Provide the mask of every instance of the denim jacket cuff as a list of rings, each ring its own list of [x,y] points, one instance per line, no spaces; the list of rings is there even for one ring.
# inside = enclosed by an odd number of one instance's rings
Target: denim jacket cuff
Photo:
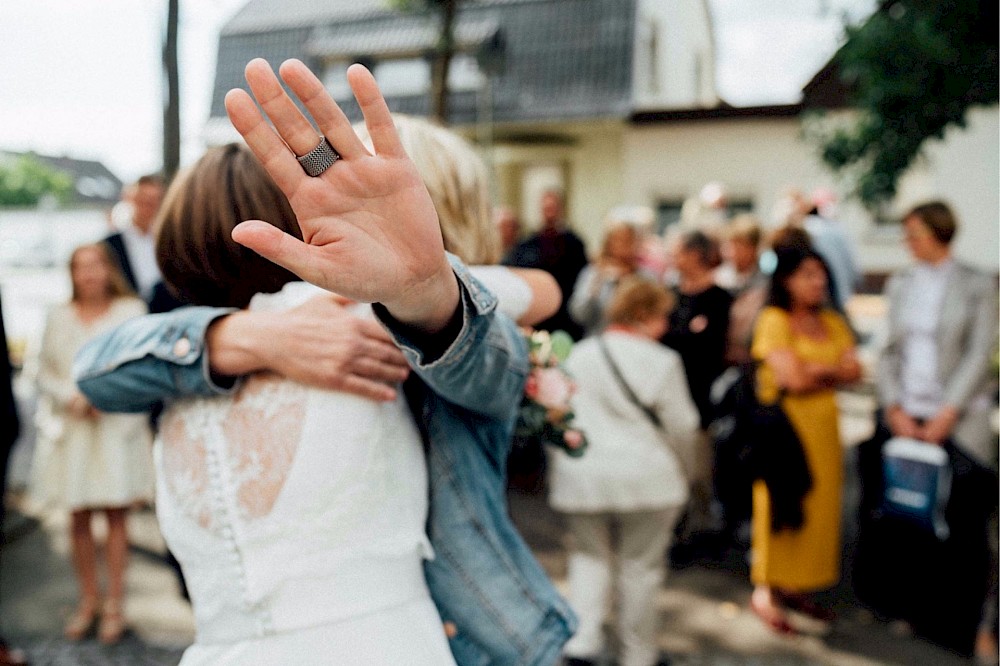
[[[163,398],[184,395],[226,394],[234,391],[237,385],[224,387],[213,382],[205,346],[207,330],[211,322],[236,310],[229,308],[193,307],[179,309],[168,313],[149,315],[131,321],[91,341],[78,352],[74,362],[73,373],[79,387],[95,406],[106,411],[140,411]],[[143,359],[163,362],[150,364]]]
[[[476,318],[493,312],[497,304],[497,298],[473,276],[459,259],[448,253],[447,257],[459,283],[462,314],[462,325],[458,334],[440,357],[425,363],[424,353],[406,334],[399,324],[380,303],[373,304],[373,312],[389,333],[412,367],[419,369],[428,369],[438,366],[459,363],[468,352],[477,336],[481,333],[475,323]]]

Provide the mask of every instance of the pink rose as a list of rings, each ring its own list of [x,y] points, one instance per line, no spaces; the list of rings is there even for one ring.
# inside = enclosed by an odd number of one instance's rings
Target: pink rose
[[[581,431],[571,430],[567,430],[564,434],[564,440],[567,446],[572,449],[579,448],[583,442],[583,437]]]
[[[527,378],[525,384],[525,393],[528,398],[537,401],[538,389],[538,380],[536,377],[536,373],[533,371]]]
[[[564,410],[568,408],[570,398],[573,392],[573,383],[559,368],[541,368],[531,374],[537,378],[537,395],[533,397],[538,403],[547,408],[557,410]]]

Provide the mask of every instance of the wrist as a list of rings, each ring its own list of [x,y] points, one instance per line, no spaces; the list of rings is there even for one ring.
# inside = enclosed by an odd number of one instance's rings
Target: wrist
[[[254,313],[247,311],[239,311],[213,321],[206,332],[206,351],[208,355],[209,367],[214,378],[226,377],[234,378],[268,368],[268,363],[264,355],[268,345],[253,344],[259,335],[266,334],[268,319],[257,317]]]
[[[457,277],[447,259],[443,257],[441,266],[431,277],[408,290],[401,299],[381,303],[393,318],[406,326],[427,334],[433,334],[441,331],[451,322],[460,303],[460,289]]]

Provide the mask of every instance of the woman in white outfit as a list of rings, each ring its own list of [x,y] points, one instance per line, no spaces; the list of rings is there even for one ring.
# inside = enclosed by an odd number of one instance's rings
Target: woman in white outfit
[[[100,615],[98,638],[107,644],[118,641],[125,629],[123,610],[128,541],[126,520],[128,508],[135,503],[152,500],[153,482],[151,451],[152,436],[147,414],[109,414],[96,411],[77,389],[71,373],[74,355],[88,340],[128,319],[145,314],[145,304],[130,291],[103,243],[78,247],[71,255],[72,301],[55,307],[48,315],[40,351],[38,381],[40,400],[38,415],[39,439],[34,462],[33,494],[41,501],[70,508],[71,555],[80,593],[79,604],[65,626],[66,637],[78,641],[88,634]],[[91,524],[94,513],[104,512],[108,526],[106,547],[107,587],[103,608],[101,604],[97,568],[97,549]]]
[[[257,374],[228,396],[180,400],[166,409],[156,450],[158,485],[157,508],[164,536],[184,569],[196,616],[197,640],[182,658],[183,666],[257,663],[442,665],[454,663],[440,617],[428,593],[421,562],[434,556],[425,533],[428,507],[427,469],[421,439],[401,391],[395,401],[379,403],[343,393],[313,388],[270,374]],[[262,219],[295,236],[302,236],[286,199],[250,152],[235,144],[211,150],[170,188],[161,212],[158,256],[166,281],[190,302],[280,312],[329,295],[230,240],[231,229],[248,217]],[[427,184],[443,227],[450,224],[445,201],[419,156],[427,150],[466,179],[455,188],[453,205],[481,209],[484,215],[455,216],[461,227],[444,229],[445,245],[470,263],[495,260],[497,243],[476,234],[494,233],[487,204],[488,181],[478,175],[482,165],[471,148],[446,131],[412,119],[395,118],[403,143]],[[550,316],[553,288],[536,303],[531,286],[509,271],[476,273],[507,296],[508,311],[528,317]],[[371,313],[368,305],[355,305],[358,315]],[[531,284],[545,284],[545,278],[532,275]],[[474,159],[473,169],[462,167],[465,159]]]
[[[674,302],[668,291],[651,281],[635,278],[622,283],[607,309],[608,327],[602,335],[586,339],[575,346],[565,365],[578,385],[572,404],[580,428],[585,431],[590,445],[585,456],[575,458],[553,451],[549,501],[553,508],[567,514],[572,542],[569,559],[569,601],[580,618],[579,630],[564,649],[570,664],[591,664],[603,652],[603,617],[613,590],[619,594],[618,635],[623,651],[618,661],[625,666],[649,666],[658,662],[655,637],[657,629],[656,596],[665,578],[665,556],[674,527],[688,498],[688,482],[685,471],[691,463],[699,416],[690,396],[679,354],[657,342],[666,330],[666,317]],[[612,532],[617,531],[617,542],[612,541]],[[617,574],[612,560],[617,559]]]

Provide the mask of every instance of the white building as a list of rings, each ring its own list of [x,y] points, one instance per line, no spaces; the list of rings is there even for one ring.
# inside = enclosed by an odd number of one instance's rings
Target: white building
[[[907,262],[898,223],[878,223],[860,206],[846,202],[835,177],[820,161],[817,146],[803,138],[802,111],[807,108],[826,108],[843,115],[843,100],[830,94],[828,66],[804,90],[802,104],[742,108],[729,106],[716,94],[713,26],[707,0],[471,0],[462,4],[456,25],[458,50],[453,71],[450,122],[481,145],[496,174],[496,202],[518,209],[527,230],[538,224],[540,192],[554,186],[565,190],[570,223],[594,248],[600,239],[604,214],[623,203],[651,206],[665,223],[676,217],[682,202],[713,180],[726,184],[732,202],[769,222],[776,200],[791,186],[807,191],[822,187],[841,192],[838,216],[856,243],[862,270],[881,276]],[[349,114],[358,115],[341,78],[348,62],[361,61],[372,67],[393,110],[417,114],[428,113],[429,67],[427,55],[436,38],[434,16],[396,13],[379,0],[253,0],[222,30],[212,116],[205,131],[211,143],[233,138],[221,101],[228,88],[243,85],[242,69],[248,58],[261,55],[276,63],[291,56],[301,58],[318,70]],[[894,213],[923,200],[941,197],[952,204],[963,226],[954,246],[959,257],[992,271],[998,270],[998,122],[1000,114],[995,106],[971,111],[967,129],[951,129],[943,141],[932,141],[901,183]]]

